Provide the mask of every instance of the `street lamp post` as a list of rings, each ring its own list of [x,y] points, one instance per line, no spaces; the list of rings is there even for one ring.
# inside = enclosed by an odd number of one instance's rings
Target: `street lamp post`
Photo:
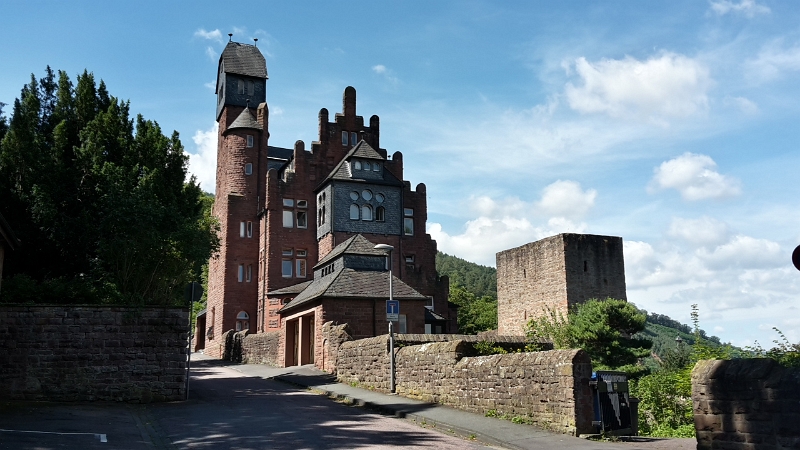
[[[389,320],[389,342],[390,364],[390,392],[394,394],[396,392],[395,369],[394,339],[393,332],[393,321]],[[386,244],[378,244],[373,248],[387,252],[388,264],[389,290],[389,301],[393,301],[392,270],[392,263],[391,254],[394,248],[393,246]]]

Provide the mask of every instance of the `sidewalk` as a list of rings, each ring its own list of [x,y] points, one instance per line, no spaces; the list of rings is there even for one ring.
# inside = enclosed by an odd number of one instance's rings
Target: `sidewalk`
[[[629,438],[627,442],[597,442],[542,430],[535,427],[458,410],[445,406],[423,402],[396,395],[385,394],[337,383],[333,376],[317,369],[312,365],[284,368],[278,368],[264,365],[227,363],[220,361],[221,364],[249,376],[277,380],[317,391],[327,396],[372,409],[381,413],[411,420],[422,426],[447,431],[488,444],[509,449],[632,450],[692,450],[696,448],[696,439]],[[191,355],[193,361],[211,359],[196,353]]]

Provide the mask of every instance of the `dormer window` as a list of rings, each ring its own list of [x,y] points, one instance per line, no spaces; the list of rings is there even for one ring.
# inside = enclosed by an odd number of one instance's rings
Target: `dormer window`
[[[380,170],[380,164],[376,162],[372,165],[374,173],[375,172],[379,172]]]
[[[355,170],[361,170],[362,166],[360,161],[355,161],[353,164],[354,171]]]
[[[370,163],[368,162],[363,162],[364,170],[369,171],[371,167]]]

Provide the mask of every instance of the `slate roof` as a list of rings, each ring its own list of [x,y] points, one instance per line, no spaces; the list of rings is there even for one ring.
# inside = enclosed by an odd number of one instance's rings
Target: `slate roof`
[[[227,127],[226,132],[230,130],[237,129],[252,129],[263,130],[263,128],[259,122],[256,119],[251,112],[249,107],[246,107],[240,114],[231,124]]]
[[[388,272],[378,271],[359,271],[348,268],[342,268],[329,275],[316,279],[290,302],[278,311],[283,313],[322,298],[355,299],[388,299],[389,295],[388,279]],[[393,289],[393,298],[400,300],[423,300],[427,298],[393,275],[392,279]]]
[[[278,295],[297,294],[301,292],[309,286],[314,280],[310,280],[305,282],[268,292],[267,295]]]
[[[319,186],[321,186],[331,180],[336,180],[357,181],[388,185],[403,186],[402,181],[397,179],[390,171],[386,170],[382,171],[383,180],[359,178],[355,178],[351,172],[348,162],[352,157],[385,161],[385,159],[374,149],[369,144],[362,140],[351,149],[339,162]]]
[[[344,254],[355,255],[380,256],[385,256],[386,252],[374,248],[375,244],[369,241],[362,234],[357,234],[338,245],[315,265],[314,269],[322,266]]]
[[[268,169],[274,169],[279,172],[284,168],[293,157],[294,153],[294,149],[290,149],[268,146]]]
[[[258,48],[253,45],[229,41],[221,55],[219,64],[221,64],[225,73],[230,73],[265,79],[268,78],[265,59]]]
[[[428,322],[446,321],[448,320],[444,317],[434,312],[433,310],[426,308],[425,311],[425,321]]]

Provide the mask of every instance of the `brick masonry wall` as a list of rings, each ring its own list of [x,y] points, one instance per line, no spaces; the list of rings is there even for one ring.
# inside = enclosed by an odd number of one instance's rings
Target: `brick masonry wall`
[[[583,350],[566,350],[471,357],[464,356],[471,350],[469,344],[462,340],[401,347],[396,353],[396,390],[398,394],[448,405],[461,409],[479,413],[494,410],[501,414],[530,417],[538,426],[571,435],[593,432],[591,423],[593,412],[589,381],[592,369],[588,355]],[[340,347],[337,364],[337,376],[340,381],[348,383],[353,382],[382,391],[389,391],[388,335],[344,343]]]
[[[85,306],[0,306],[0,387],[0,399],[11,400],[157,402],[183,400],[185,396],[185,381],[189,324],[188,309],[134,308]]]
[[[771,450],[800,448],[800,369],[783,367],[770,359],[740,359],[736,360],[705,360],[698,362],[692,372],[692,395],[698,450]]]

